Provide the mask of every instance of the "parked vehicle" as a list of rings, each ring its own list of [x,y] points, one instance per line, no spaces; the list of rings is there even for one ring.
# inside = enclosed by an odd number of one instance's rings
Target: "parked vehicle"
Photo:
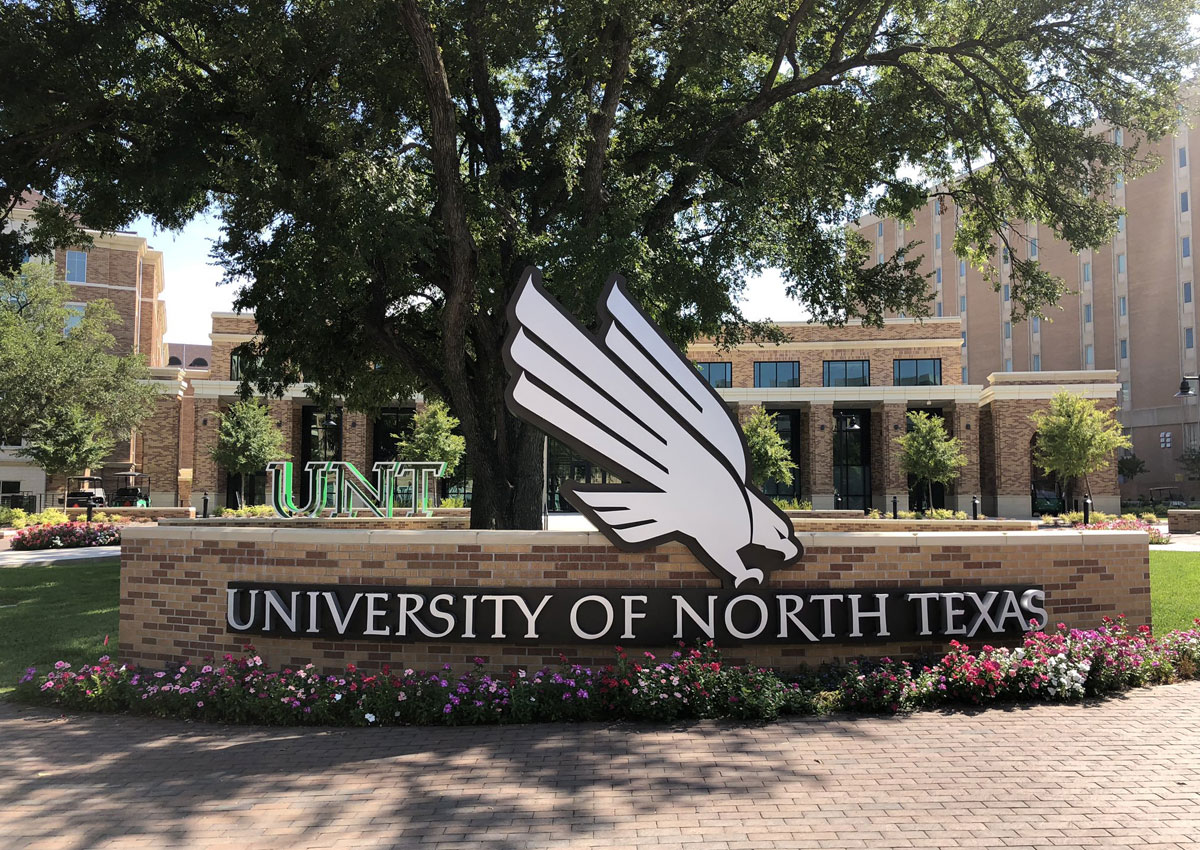
[[[109,504],[115,507],[150,507],[150,477],[148,473],[130,473],[118,473],[116,477],[124,479],[123,485],[117,489]]]
[[[106,506],[107,502],[102,478],[95,476],[75,476],[67,478],[67,491],[64,504],[68,508],[86,508],[90,506],[94,508],[102,508]]]

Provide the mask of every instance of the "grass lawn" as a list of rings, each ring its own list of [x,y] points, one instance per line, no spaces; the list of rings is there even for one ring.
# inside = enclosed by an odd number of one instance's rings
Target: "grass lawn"
[[[119,560],[74,565],[67,563],[56,566],[31,566],[0,569],[0,697],[12,690],[29,665],[45,669],[57,660],[67,660],[75,666],[93,661],[105,654],[116,654],[118,622]],[[103,644],[106,634],[110,638],[108,647]]]
[[[1156,633],[1191,627],[1193,619],[1200,617],[1200,552],[1180,552],[1164,551],[1157,547],[1152,547],[1150,554],[1152,610],[1153,625]]]
[[[19,567],[0,570],[0,698],[12,690],[28,665],[44,669],[58,660],[67,660],[77,667],[108,653],[115,655],[118,627],[119,563],[116,559],[93,564]],[[1150,554],[1153,619],[1156,633],[1190,627],[1193,619],[1200,616],[1200,552],[1175,552],[1152,549]],[[106,648],[103,643],[106,634],[110,641]]]

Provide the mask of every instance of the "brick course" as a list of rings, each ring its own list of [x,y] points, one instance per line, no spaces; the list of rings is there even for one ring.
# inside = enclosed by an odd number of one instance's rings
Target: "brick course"
[[[225,632],[225,587],[232,580],[338,584],[485,587],[717,588],[719,582],[679,543],[639,554],[617,550],[596,533],[438,531],[434,532],[157,527],[129,529],[122,545],[120,654],[123,661],[150,665],[239,651],[246,637]],[[952,534],[802,534],[807,553],[798,564],[772,575],[769,587],[806,589],[884,586],[982,586],[998,584],[1041,584],[1045,589],[1048,615],[1074,626],[1093,626],[1102,615],[1126,614],[1134,625],[1150,622],[1148,536],[1139,532],[1054,532]],[[493,665],[534,665],[556,661],[560,651],[586,664],[608,661],[611,646],[579,645],[532,647],[461,643],[399,643],[307,641],[254,636],[254,644],[270,666],[311,662],[328,669],[351,663],[374,669],[385,663],[426,667],[448,663],[462,667],[479,655]],[[913,656],[946,648],[942,643],[738,647],[729,654],[734,658],[783,667],[860,655]]]

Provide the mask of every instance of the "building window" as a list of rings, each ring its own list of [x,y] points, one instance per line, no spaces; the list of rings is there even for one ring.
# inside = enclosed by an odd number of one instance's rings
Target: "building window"
[[[1007,265],[1010,260],[1009,249],[1005,246],[1002,251],[1002,264]]]
[[[869,373],[869,361],[864,360],[823,361],[823,387],[848,387],[869,386],[870,382]]]
[[[86,252],[78,251],[66,251],[66,281],[76,283],[82,283],[86,282],[87,274],[87,256]]]
[[[884,234],[884,223],[881,221],[877,223],[877,236],[881,238]]]
[[[1084,305],[1084,320],[1085,324],[1090,324],[1093,320],[1093,314],[1092,305],[1088,303]]]
[[[967,335],[965,331],[961,333],[962,342],[961,344],[962,346],[966,346],[967,342]]]
[[[1192,303],[1192,284],[1190,281],[1183,284],[1183,303]]]
[[[941,365],[941,359],[895,359],[893,363],[893,385],[898,386],[933,386],[942,384]]]
[[[940,300],[936,304],[936,317],[943,317],[943,304]]]
[[[1005,339],[1011,339],[1012,335],[1012,326],[1010,321],[1005,321],[1003,324],[1003,331]]]
[[[1118,300],[1118,308],[1120,316],[1127,316],[1127,298],[1124,296],[1120,296]]]
[[[966,300],[967,300],[965,295],[961,295],[959,298],[959,307],[960,313],[965,313],[967,307]]]
[[[1040,332],[1040,317],[1035,315],[1032,319],[1032,332],[1036,334]]]
[[[800,387],[799,374],[799,362],[755,362],[754,367],[754,386],[763,388],[782,387]]]
[[[1120,359],[1124,360],[1128,358],[1128,343],[1127,339],[1123,338],[1119,340]]]
[[[1010,286],[1007,284],[1003,284],[1003,300],[1006,302],[1010,300]]]
[[[958,272],[960,277],[966,277],[967,271],[966,265],[966,261],[960,259],[958,266]]]
[[[1088,343],[1085,347],[1085,366],[1090,368],[1094,366],[1094,346]]]
[[[188,365],[188,368],[206,368],[210,365],[205,358],[197,357],[192,360]]]
[[[1182,257],[1186,258],[1190,257],[1190,237],[1182,237],[1182,244],[1181,248],[1182,252]]]
[[[1187,166],[1187,149],[1182,147],[1178,149],[1178,157],[1179,167],[1182,168]]]
[[[1167,449],[1171,448],[1172,442],[1172,432],[1168,431],[1160,432],[1160,448]]]
[[[936,274],[936,283],[941,286],[942,282],[942,269],[939,267],[935,270]]]
[[[730,362],[697,363],[701,375],[713,388],[730,388],[732,384],[732,366]]]
[[[64,330],[64,334],[68,333],[80,324],[85,314],[86,308],[86,304],[79,302],[68,302],[64,305],[67,312],[67,315]]]
[[[1118,129],[1114,129],[1113,138],[1115,146],[1123,146],[1123,134],[1121,128],[1116,128]]]
[[[172,356],[168,357],[167,366],[182,366],[182,360],[177,356]]]
[[[883,253],[879,253],[877,259],[877,263],[882,265],[885,261],[885,257]]]
[[[247,366],[252,362],[257,366],[261,366],[262,360],[261,356],[250,357],[233,353],[230,358],[230,380],[241,380],[245,375]],[[190,365],[195,365],[195,361]],[[207,362],[203,365],[207,366]]]
[[[966,384],[968,380],[968,376],[967,367],[963,366],[961,371],[962,373],[961,377],[962,383]]]
[[[1041,371],[1041,361],[1040,354],[1033,354],[1032,357],[1032,371]]]
[[[1012,372],[1013,370],[1012,360],[1009,358],[1004,359],[1004,372]]]
[[[1126,381],[1121,383],[1121,392],[1122,394],[1121,399],[1122,403],[1128,406],[1131,404],[1131,382]]]
[[[1030,240],[1030,258],[1038,258],[1038,238],[1034,238]]]
[[[1189,199],[1187,190],[1180,193],[1180,212],[1189,212]]]
[[[1120,189],[1124,187],[1124,176],[1122,172],[1118,172],[1116,176],[1116,182],[1115,184],[1116,188]]]
[[[1190,327],[1185,329],[1185,349],[1190,350],[1194,348],[1194,329]]]
[[[1085,283],[1091,281],[1091,263],[1086,261],[1083,265],[1083,280]]]
[[[1126,271],[1126,255],[1123,253],[1117,255],[1117,270],[1118,274],[1124,274]]]

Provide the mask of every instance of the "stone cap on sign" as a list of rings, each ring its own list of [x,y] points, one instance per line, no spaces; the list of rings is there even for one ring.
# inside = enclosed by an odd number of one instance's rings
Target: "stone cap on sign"
[[[123,531],[123,539],[130,542],[160,539],[201,539],[214,541],[348,545],[387,545],[391,546],[450,545],[511,546],[519,545],[612,546],[600,532],[519,530],[380,530],[337,528],[212,527],[189,523],[159,525],[155,527],[131,527]],[[1148,534],[1141,531],[1117,530],[1063,530],[950,532],[798,532],[796,536],[805,547],[874,547],[937,546],[1023,546],[1072,545],[1101,546],[1111,544],[1148,543]]]

